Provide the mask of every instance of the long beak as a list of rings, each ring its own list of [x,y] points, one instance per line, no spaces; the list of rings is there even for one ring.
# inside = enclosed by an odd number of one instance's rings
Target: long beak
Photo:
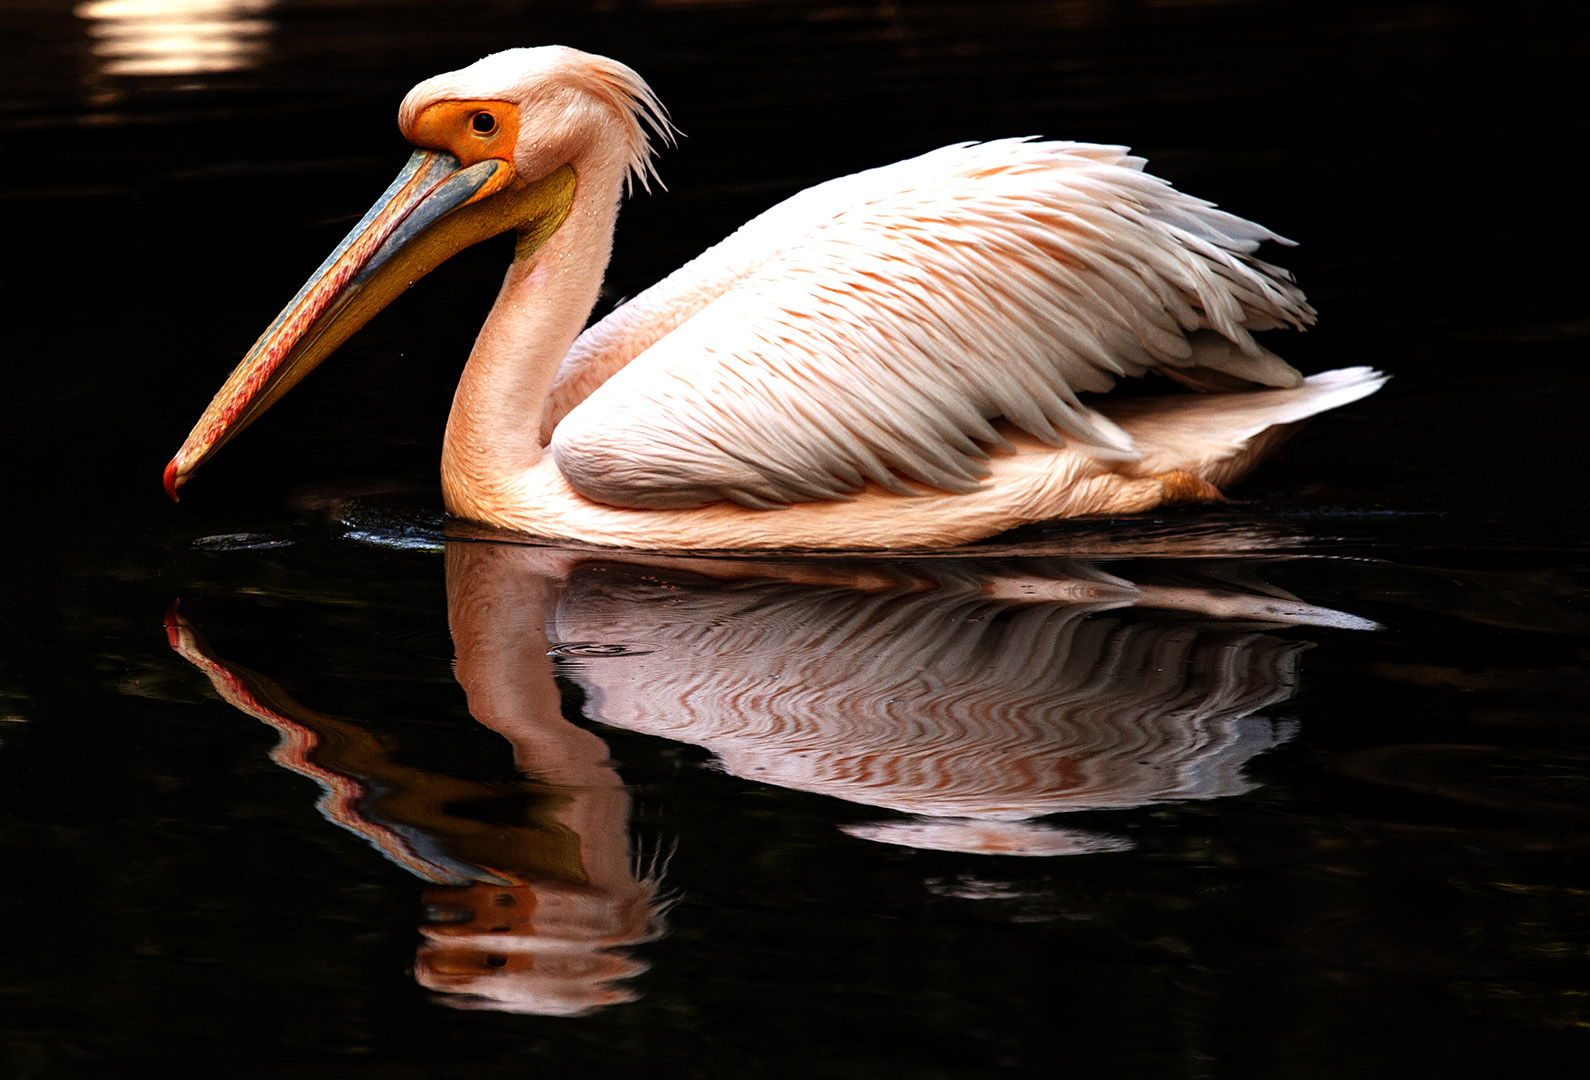
[[[164,487],[171,498],[194,471],[410,285],[463,248],[508,229],[533,227],[543,235],[558,227],[572,200],[574,174],[566,168],[537,183],[524,185],[506,160],[487,159],[465,168],[448,152],[416,150],[397,178],[270,325],[226,380],[164,472]]]

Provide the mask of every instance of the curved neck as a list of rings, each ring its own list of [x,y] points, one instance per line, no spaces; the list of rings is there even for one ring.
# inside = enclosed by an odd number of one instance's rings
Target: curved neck
[[[558,366],[583,328],[596,301],[611,251],[625,168],[621,155],[591,156],[575,164],[576,192],[566,220],[541,247],[524,255],[516,254],[460,378],[444,437],[442,460],[443,497],[449,512],[480,519],[479,504],[488,504],[541,459],[540,420]]]

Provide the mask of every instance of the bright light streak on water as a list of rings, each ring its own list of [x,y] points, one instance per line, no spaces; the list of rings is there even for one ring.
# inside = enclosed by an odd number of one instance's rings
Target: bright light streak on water
[[[75,7],[74,14],[89,23],[88,31],[94,42],[91,52],[99,59],[97,74],[104,76],[181,76],[236,71],[255,66],[266,51],[274,23],[263,16],[274,6],[276,0],[90,0]]]

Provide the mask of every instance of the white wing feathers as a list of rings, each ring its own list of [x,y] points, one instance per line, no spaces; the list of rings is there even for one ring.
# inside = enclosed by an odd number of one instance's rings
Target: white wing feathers
[[[1261,241],[1282,239],[1140,171],[1144,162],[1119,147],[1008,140],[955,146],[820,185],[782,203],[586,332],[559,374],[560,385],[619,369],[559,422],[550,445],[562,473],[584,496],[614,505],[659,508],[699,505],[726,498],[755,508],[852,495],[867,481],[906,494],[925,486],[961,493],[979,488],[990,448],[1005,445],[990,421],[999,417],[1053,446],[1075,438],[1105,456],[1138,457],[1129,435],[1076,397],[1153,368],[1202,368],[1277,387],[1298,386],[1301,375],[1253,341],[1250,331],[1311,324],[1314,313],[1285,272],[1251,257]]]

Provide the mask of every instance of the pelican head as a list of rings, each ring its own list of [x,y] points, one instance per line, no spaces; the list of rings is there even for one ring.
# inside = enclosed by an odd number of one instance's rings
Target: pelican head
[[[502,51],[462,69],[425,80],[408,92],[399,110],[399,128],[416,150],[393,182],[258,339],[211,402],[163,474],[171,498],[196,469],[409,286],[463,248],[511,229],[519,234],[514,261],[530,259],[568,217],[580,177],[595,155],[621,155],[629,184],[654,180],[649,133],[667,140],[671,130],[662,107],[640,76],[622,63],[559,46]]]

